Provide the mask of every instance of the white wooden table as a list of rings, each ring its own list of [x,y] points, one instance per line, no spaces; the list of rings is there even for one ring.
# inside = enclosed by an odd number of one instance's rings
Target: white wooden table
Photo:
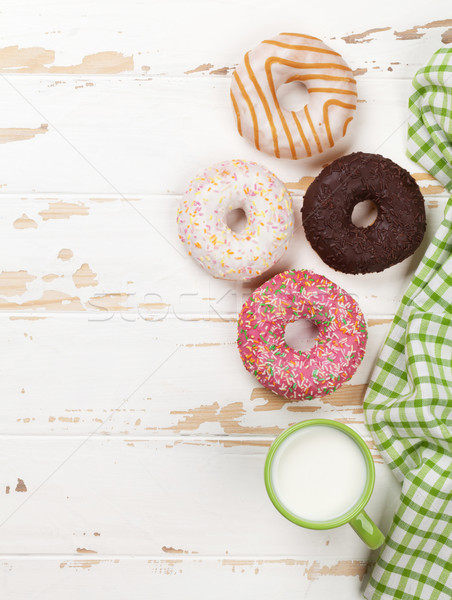
[[[413,74],[442,43],[452,43],[452,19],[447,19],[448,2],[324,2],[241,0],[59,0],[3,0],[0,7],[0,217],[1,400],[0,407],[0,596],[8,600],[169,598],[359,599],[373,556],[348,526],[325,532],[303,530],[282,519],[267,499],[263,482],[263,462],[274,435],[301,419],[324,416],[352,424],[371,445],[377,468],[376,488],[368,510],[386,532],[398,502],[398,486],[370,440],[363,421],[362,398],[377,355],[405,287],[443,214],[445,191],[405,157],[407,102]],[[214,280],[187,258],[177,238],[175,207],[188,180],[198,169],[223,159],[242,158],[261,162],[278,174],[292,189],[298,224],[303,191],[329,157],[304,162],[273,159],[254,150],[236,131],[228,93],[231,72],[244,53],[265,38],[287,29],[318,35],[345,56],[358,78],[359,102],[356,120],[337,152],[357,150],[382,153],[412,171],[425,194],[429,232],[416,255],[379,275],[349,276],[330,271],[308,246],[301,228],[274,273],[288,267],[307,267],[324,274],[356,296],[368,319],[370,339],[366,358],[349,384],[323,401],[285,402],[261,388],[242,366],[235,344],[237,311],[253,287]]]

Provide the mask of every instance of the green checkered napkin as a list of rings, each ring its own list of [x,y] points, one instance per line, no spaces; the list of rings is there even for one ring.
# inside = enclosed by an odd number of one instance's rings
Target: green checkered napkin
[[[364,594],[368,600],[450,600],[452,596],[452,278],[452,196],[446,206],[444,219],[426,253],[400,305],[372,377],[364,402],[366,420],[380,452],[402,485],[401,502],[381,553],[374,568]],[[409,101],[408,156],[418,162],[452,193],[452,49],[439,49],[426,66],[418,71],[413,82],[415,90]]]

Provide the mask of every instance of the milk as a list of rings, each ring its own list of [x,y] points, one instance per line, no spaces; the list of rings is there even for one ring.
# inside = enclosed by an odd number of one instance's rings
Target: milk
[[[367,468],[364,457],[357,443],[345,433],[332,427],[321,425],[313,425],[296,431],[283,441],[276,451],[272,464],[271,479],[274,490],[280,502],[289,512],[302,519],[310,521],[327,521],[341,516],[356,504],[362,495],[366,484]]]

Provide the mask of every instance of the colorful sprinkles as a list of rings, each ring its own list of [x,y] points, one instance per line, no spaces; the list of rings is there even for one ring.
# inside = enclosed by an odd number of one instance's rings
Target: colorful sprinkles
[[[238,160],[233,160],[220,163],[206,169],[192,180],[180,203],[177,215],[179,237],[191,256],[205,269],[214,276],[232,280],[248,280],[260,275],[275,264],[286,250],[293,231],[293,213],[291,197],[284,185],[278,178],[265,168],[255,163]],[[246,227],[240,232],[231,231],[226,222],[226,218],[229,212],[238,208],[244,209],[247,219]]]
[[[367,341],[367,331],[364,316],[355,300],[330,280],[309,270],[290,270],[277,275],[258,288],[243,305],[238,322],[238,348],[245,367],[265,387],[276,393],[289,399],[310,399],[328,394],[336,390],[354,374],[364,355]],[[304,353],[286,345],[284,335],[287,323],[304,318],[309,319],[317,325],[319,333],[312,348]]]

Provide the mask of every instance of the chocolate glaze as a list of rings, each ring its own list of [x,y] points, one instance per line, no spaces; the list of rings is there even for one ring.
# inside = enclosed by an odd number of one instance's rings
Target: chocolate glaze
[[[337,159],[323,170],[306,190],[302,211],[303,223],[308,241],[326,264],[338,271],[353,274],[379,272],[409,257],[421,243],[426,227],[424,200],[417,183],[407,171],[389,159],[377,154],[358,152]],[[367,227],[356,227],[351,219],[355,205],[369,199],[377,206],[378,214],[373,224]]]

